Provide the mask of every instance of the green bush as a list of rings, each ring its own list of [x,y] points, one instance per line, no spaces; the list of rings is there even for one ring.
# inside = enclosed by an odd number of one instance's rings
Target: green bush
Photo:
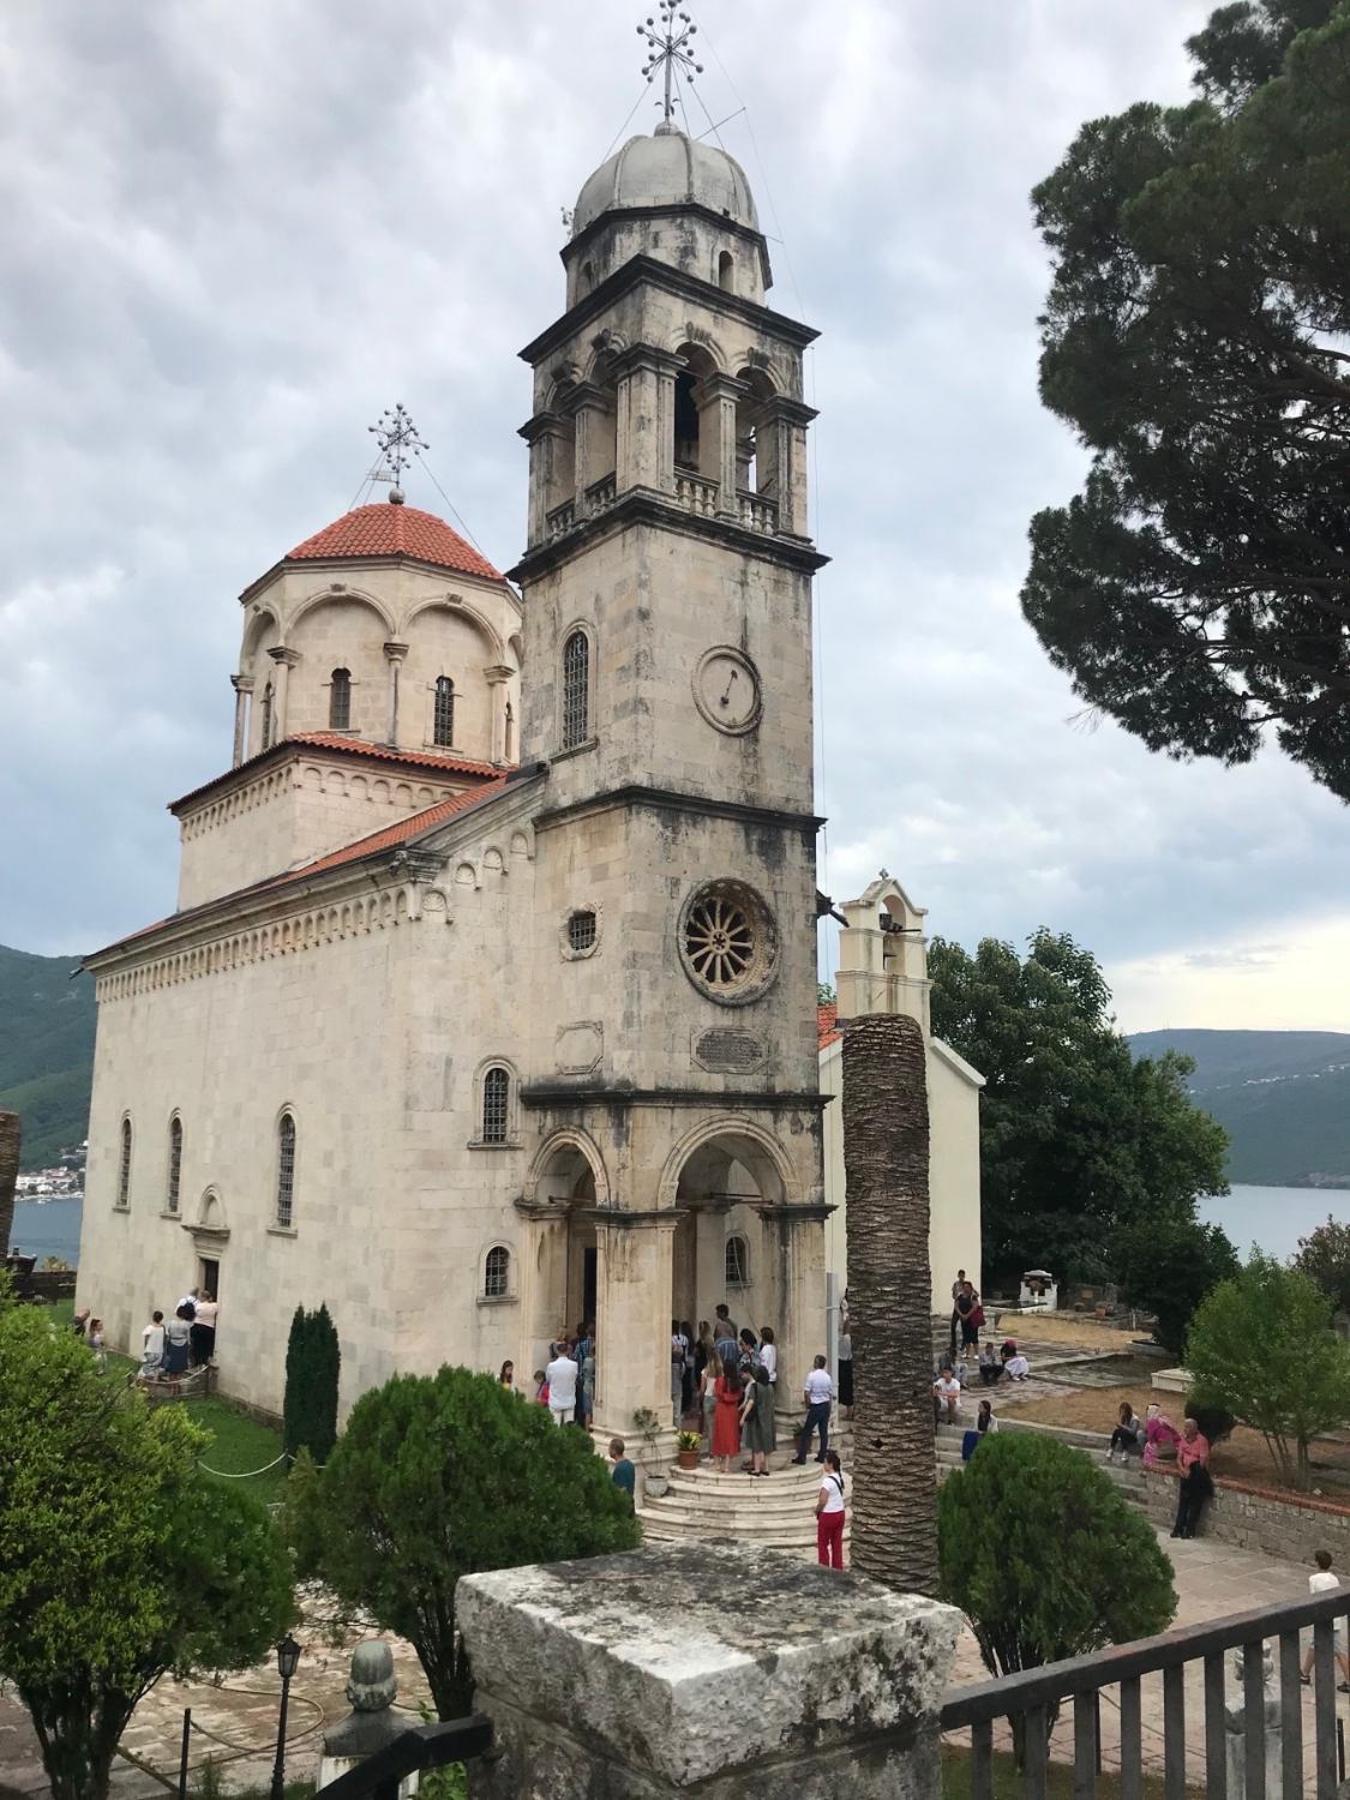
[[[13,1306],[0,1291],[0,1678],[11,1682],[30,1712],[54,1800],[105,1800],[114,1749],[140,1698],[167,1672],[235,1670],[253,1665],[293,1618],[289,1558],[264,1509],[241,1493],[201,1476],[195,1463],[211,1439],[178,1408],[147,1409],[143,1395],[96,1367],[85,1346],[67,1330],[54,1328],[44,1308]]]
[[[455,1586],[464,1574],[537,1562],[590,1556],[635,1547],[641,1532],[627,1500],[582,1430],[555,1427],[547,1411],[500,1387],[494,1378],[444,1366],[435,1377],[402,1375],[361,1396],[322,1474],[303,1473],[307,1495],[293,1509],[292,1528],[304,1553],[339,1599],[414,1643],[441,1719],[461,1716],[471,1709],[472,1679],[455,1630]]]
[[[941,1595],[966,1612],[987,1668],[997,1677],[1164,1630],[1177,1610],[1171,1569],[1148,1522],[1127,1504],[1109,1477],[1079,1450],[1034,1432],[1004,1432],[986,1437],[966,1468],[946,1481],[939,1491],[939,1547]]]
[[[1154,1339],[1176,1357],[1182,1354],[1190,1322],[1201,1301],[1219,1282],[1236,1274],[1241,1264],[1234,1247],[1220,1227],[1188,1219],[1146,1219],[1116,1233],[1112,1258],[1121,1289],[1130,1303],[1155,1315]]]
[[[1309,1448],[1313,1438],[1350,1422],[1350,1349],[1332,1328],[1332,1302],[1308,1276],[1256,1251],[1238,1275],[1216,1287],[1197,1310],[1187,1342],[1185,1363],[1193,1378],[1194,1406],[1219,1406],[1262,1433],[1285,1481],[1304,1489],[1311,1484]]]
[[[307,1447],[317,1464],[325,1463],[336,1441],[340,1361],[340,1349],[336,1330],[325,1305],[310,1313],[297,1306],[288,1340],[283,1416],[284,1450],[293,1457]]]

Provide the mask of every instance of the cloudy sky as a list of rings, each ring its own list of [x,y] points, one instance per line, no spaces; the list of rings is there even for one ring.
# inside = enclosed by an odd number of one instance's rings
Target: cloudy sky
[[[176,833],[162,806],[228,763],[240,590],[288,547],[349,507],[371,458],[367,423],[402,399],[431,445],[430,465],[489,555],[508,567],[523,545],[527,372],[514,353],[561,309],[560,212],[623,129],[651,129],[633,7],[603,0],[171,0],[93,7],[84,0],[17,0],[0,13],[0,523],[0,817],[5,822],[0,942],[48,954],[86,951],[163,913],[175,889]],[[1049,668],[1016,608],[1030,514],[1076,488],[1082,453],[1035,397],[1036,324],[1047,272],[1026,199],[1086,118],[1144,98],[1185,98],[1184,40],[1209,7],[1184,0],[704,0],[702,99],[754,184],[776,267],[775,304],[822,328],[810,378],[818,408],[816,535],[834,560],[820,580],[820,809],[831,816],[822,885],[849,897],[883,864],[901,876],[944,936],[1021,938],[1041,922],[1071,931],[1106,962],[1123,1024],[1350,1028],[1350,814],[1274,753],[1242,772],[1161,761],[1109,724],[1085,730],[1067,682]],[[412,483],[410,501],[443,511],[438,493]]]

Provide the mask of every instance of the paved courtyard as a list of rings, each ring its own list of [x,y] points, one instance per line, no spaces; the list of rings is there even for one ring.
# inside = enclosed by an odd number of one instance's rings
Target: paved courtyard
[[[160,1778],[121,1761],[113,1787],[120,1800],[145,1800],[169,1792],[166,1778],[176,1770],[183,1708],[188,1705],[205,1733],[194,1736],[192,1760],[196,1770],[214,1753],[233,1787],[265,1786],[270,1773],[277,1708],[277,1679],[271,1667],[212,1686],[164,1681],[138,1711],[124,1746]],[[1203,1539],[1181,1542],[1160,1534],[1160,1542],[1173,1562],[1180,1601],[1177,1624],[1190,1625],[1254,1607],[1307,1597],[1307,1569]],[[306,1652],[292,1689],[289,1770],[296,1776],[313,1774],[324,1729],[349,1711],[344,1691],[352,1646],[364,1633],[350,1633],[336,1644],[313,1608],[298,1635]],[[12,1697],[0,1697],[0,1800],[46,1794],[46,1789],[27,1717]],[[412,1723],[425,1715],[426,1687],[414,1654],[406,1643],[394,1643],[400,1703]],[[1144,1682],[1145,1758],[1151,1767],[1161,1768],[1162,1730],[1161,1678]],[[1197,1747],[1193,1774],[1202,1774],[1202,1678],[1197,1665],[1187,1676],[1188,1739]],[[964,1634],[952,1681],[962,1686],[986,1679],[974,1640]],[[1119,1747],[1114,1705],[1108,1700],[1102,1708],[1104,1762],[1113,1767]],[[1059,1726],[1055,1746],[1067,1757],[1070,1726],[1067,1717]],[[1311,1697],[1305,1701],[1305,1740],[1311,1746]]]

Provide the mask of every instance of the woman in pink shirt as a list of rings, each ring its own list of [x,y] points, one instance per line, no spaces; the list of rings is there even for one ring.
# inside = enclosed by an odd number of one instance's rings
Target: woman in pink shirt
[[[1175,1538],[1193,1538],[1204,1501],[1213,1494],[1213,1483],[1207,1466],[1210,1446],[1192,1418],[1186,1418],[1177,1447],[1177,1460],[1180,1473],[1178,1509],[1171,1536]]]

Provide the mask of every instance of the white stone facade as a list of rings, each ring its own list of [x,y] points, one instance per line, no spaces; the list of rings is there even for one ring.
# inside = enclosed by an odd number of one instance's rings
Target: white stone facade
[[[185,855],[179,914],[89,959],[101,1004],[79,1290],[124,1346],[146,1317],[207,1277],[220,1285],[219,1361],[224,1389],[272,1412],[281,1406],[286,1335],[295,1305],[328,1302],[342,1342],[342,1406],[394,1371],[514,1363],[522,1386],[561,1330],[594,1317],[599,1341],[598,1430],[630,1432],[642,1407],[669,1421],[669,1319],[703,1319],[725,1298],[740,1321],[775,1325],[787,1395],[824,1345],[825,1205],[814,1002],[816,902],[812,781],[811,576],[821,560],[807,538],[802,350],[813,333],[760,303],[769,263],[752,217],[729,222],[661,182],[590,218],[568,250],[570,310],[523,353],[535,368],[528,543],[513,590],[493,571],[468,577],[417,555],[316,557],[313,539],[246,592],[234,772],[179,804]],[[456,673],[454,743],[435,742],[427,707],[445,669]],[[719,262],[727,235],[752,256],[753,280]],[[350,678],[350,723],[333,727],[335,670]],[[176,1196],[168,1150],[174,1117],[183,1135]],[[603,273],[576,291],[581,258]]]

